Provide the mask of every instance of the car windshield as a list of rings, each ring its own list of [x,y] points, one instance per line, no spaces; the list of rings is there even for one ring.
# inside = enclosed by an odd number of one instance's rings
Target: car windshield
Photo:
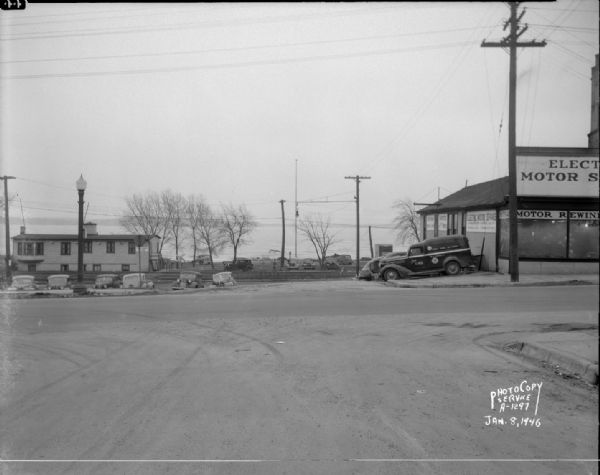
[[[185,280],[195,280],[196,278],[196,274],[192,273],[185,273],[187,274],[182,274],[180,275],[180,279]]]
[[[423,254],[423,251],[421,247],[415,247],[410,249],[409,254],[411,256],[422,254]]]
[[[113,280],[113,276],[99,276],[101,277],[97,277],[96,282],[109,282]]]

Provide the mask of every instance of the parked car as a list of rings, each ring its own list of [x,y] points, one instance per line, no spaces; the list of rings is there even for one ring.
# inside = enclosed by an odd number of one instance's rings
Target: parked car
[[[229,262],[225,263],[225,271],[229,271],[238,270],[246,271],[253,270],[253,264],[251,259],[238,257],[235,262]]]
[[[316,268],[315,261],[312,259],[304,259],[302,262],[301,268],[304,270],[315,270]]]
[[[210,256],[208,255],[199,255],[194,262],[199,265],[210,265],[211,263]]]
[[[287,266],[288,270],[297,270],[300,268],[299,264],[297,260],[291,260],[287,261]]]
[[[48,289],[65,289],[71,287],[70,276],[65,274],[58,274],[56,275],[52,275],[48,276]]]
[[[154,283],[146,278],[146,274],[142,273],[132,273],[130,274],[125,274],[122,278],[122,288],[141,288],[150,289],[154,288]]]
[[[172,290],[176,290],[190,288],[203,288],[204,286],[200,272],[186,271],[185,272],[181,272],[179,276],[172,286]]]
[[[20,275],[16,276],[13,276],[11,285],[7,290],[35,290],[38,288],[35,284],[35,280],[34,276],[28,275]]]
[[[94,288],[98,289],[115,288],[121,288],[122,282],[120,276],[116,274],[103,274],[97,276],[94,283]]]
[[[336,263],[337,262],[331,260],[329,261],[326,260],[324,266],[326,270],[338,270],[340,269],[340,265]]]
[[[346,255],[334,254],[330,257],[339,265],[352,265],[353,263],[352,259],[350,255]]]
[[[361,280],[376,280],[379,278],[381,257],[377,257],[372,259],[371,259],[363,266],[359,272],[358,279]]]
[[[386,281],[409,277],[445,273],[449,275],[458,275],[464,268],[473,268],[473,260],[467,237],[459,235],[433,238],[414,244],[409,248],[406,256],[384,257],[380,262],[380,276]]]

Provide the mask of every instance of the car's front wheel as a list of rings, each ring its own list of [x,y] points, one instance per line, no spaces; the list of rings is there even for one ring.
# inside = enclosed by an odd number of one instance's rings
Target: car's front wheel
[[[454,276],[459,274],[461,270],[461,268],[458,262],[454,261],[451,261],[445,264],[445,272],[447,275]]]
[[[387,269],[384,273],[384,278],[386,281],[391,280],[397,280],[401,278],[401,276],[399,272],[395,269],[391,268],[392,269]]]

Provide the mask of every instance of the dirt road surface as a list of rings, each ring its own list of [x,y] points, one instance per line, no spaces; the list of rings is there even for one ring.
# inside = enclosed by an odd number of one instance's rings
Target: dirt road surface
[[[0,404],[0,467],[1,474],[398,474],[597,474],[598,388],[559,375],[502,349],[503,345],[528,332],[549,331],[558,323],[577,323],[580,328],[597,329],[598,290],[591,286],[457,289],[395,289],[376,283],[348,281],[251,285],[174,295],[19,300],[2,302]],[[492,393],[499,397],[505,393],[524,396],[522,407],[492,405]]]

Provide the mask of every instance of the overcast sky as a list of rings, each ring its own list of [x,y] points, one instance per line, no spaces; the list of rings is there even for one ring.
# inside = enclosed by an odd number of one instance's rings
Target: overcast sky
[[[500,40],[509,11],[507,3],[372,2],[350,3],[28,4],[25,11],[0,12],[0,174],[18,177],[9,181],[12,236],[25,221],[28,233],[76,233],[77,211],[75,182],[81,173],[88,182],[86,219],[97,222],[101,233],[121,232],[115,221],[124,210],[124,198],[135,193],[169,188],[185,195],[201,193],[210,204],[246,204],[260,224],[252,243],[239,251],[250,258],[281,247],[281,214],[279,200],[286,200],[287,251],[294,251],[295,164],[298,201],[334,201],[330,203],[299,203],[300,218],[318,214],[331,219],[340,243],[331,251],[355,255],[355,183],[343,177],[356,174],[372,177],[360,183],[361,255],[368,255],[368,225],[372,226],[374,243],[392,243],[393,202],[402,198],[429,203],[469,185],[507,175],[508,87],[509,54],[500,48],[482,48],[480,42]],[[591,71],[598,48],[598,2],[594,0],[560,0],[548,3],[528,2],[523,22],[530,25],[522,40],[547,40],[546,48],[522,48],[519,52],[517,143],[522,146],[586,147],[590,127]],[[298,256],[311,256],[311,247],[298,235]]]

